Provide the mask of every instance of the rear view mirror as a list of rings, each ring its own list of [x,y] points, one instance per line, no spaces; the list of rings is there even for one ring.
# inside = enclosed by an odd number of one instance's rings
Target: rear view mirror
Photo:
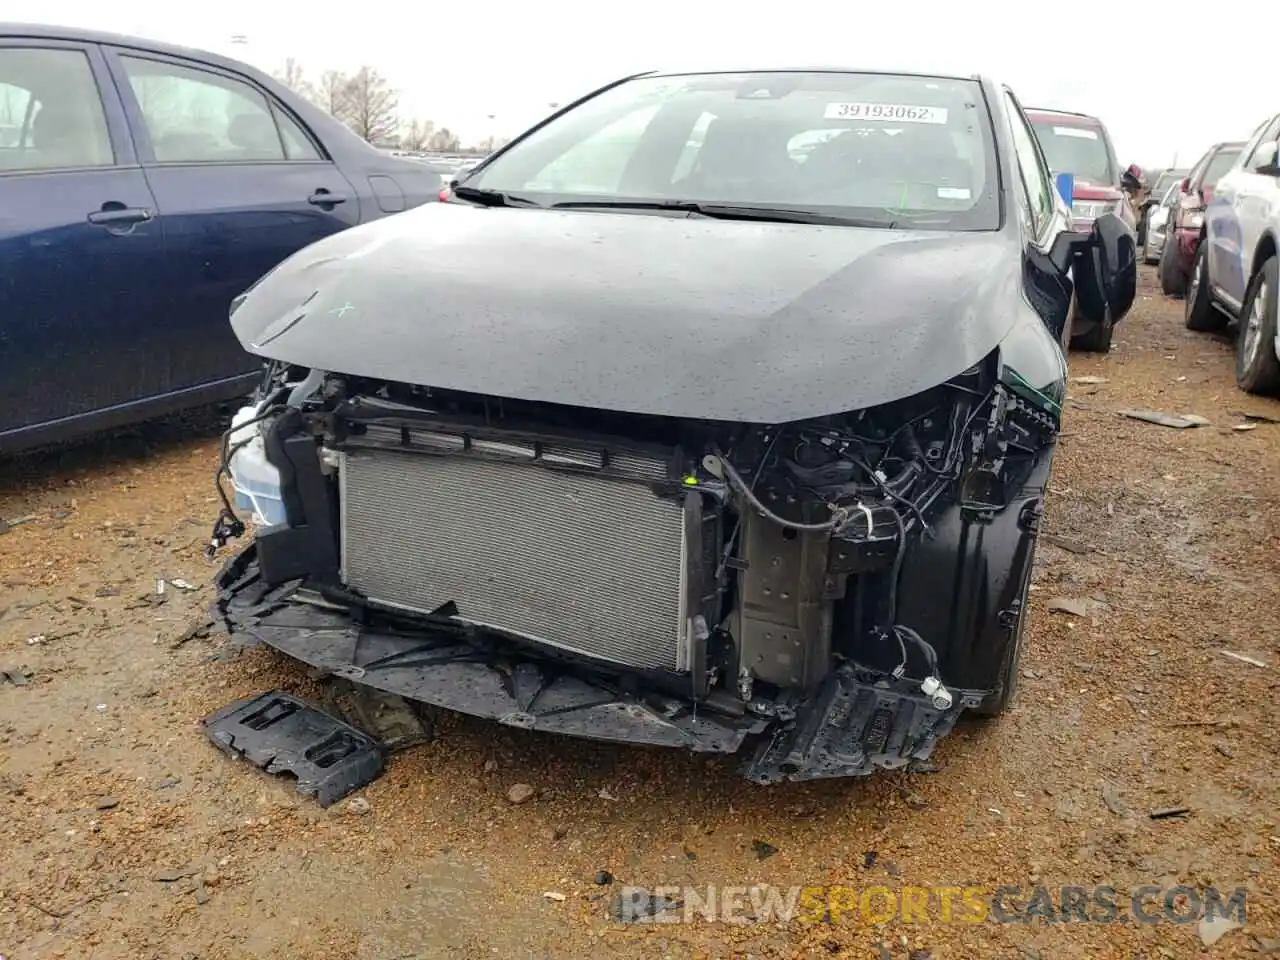
[[[1280,175],[1280,166],[1277,162],[1277,155],[1280,150],[1274,140],[1260,144],[1255,151],[1253,157],[1253,169],[1255,173],[1266,176],[1275,176]]]

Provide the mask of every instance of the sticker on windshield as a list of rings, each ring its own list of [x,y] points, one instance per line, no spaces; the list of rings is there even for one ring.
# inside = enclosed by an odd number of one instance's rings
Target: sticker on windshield
[[[954,200],[967,200],[971,199],[971,191],[967,188],[945,187],[938,187],[936,192],[939,199]]]
[[[824,115],[825,119],[926,123],[933,124],[946,124],[949,110],[941,107],[914,105],[872,103],[828,103]]]
[[[1098,140],[1098,135],[1096,131],[1080,127],[1054,126],[1053,131],[1054,135],[1073,137],[1094,140]]]

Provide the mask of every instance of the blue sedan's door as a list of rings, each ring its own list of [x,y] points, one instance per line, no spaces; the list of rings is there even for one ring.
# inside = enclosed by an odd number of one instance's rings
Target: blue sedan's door
[[[0,449],[31,441],[39,428],[47,428],[50,439],[68,419],[113,408],[127,414],[127,406],[167,389],[166,361],[151,334],[165,322],[163,296],[158,284],[164,265],[163,242],[153,199],[134,154],[120,104],[100,50],[91,44],[0,37]]]
[[[108,57],[134,130],[143,168],[158,205],[167,245],[169,285],[173,296],[169,329],[177,377],[189,386],[237,378],[258,369],[261,363],[241,348],[228,323],[229,303],[284,258],[315,241],[360,222],[360,201],[355,190],[302,125],[266,91],[247,78],[197,61],[108,47]]]

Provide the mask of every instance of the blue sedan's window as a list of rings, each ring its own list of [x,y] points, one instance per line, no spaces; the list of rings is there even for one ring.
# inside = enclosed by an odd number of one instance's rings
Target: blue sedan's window
[[[280,130],[284,145],[286,157],[291,160],[318,160],[323,159],[311,139],[307,136],[299,125],[279,109],[273,108],[272,112],[276,120]]]
[[[287,159],[284,142],[265,96],[252,86],[215,73],[185,67],[167,62],[131,57],[121,57],[147,128],[156,161],[192,163],[274,161]]]
[[[111,166],[114,158],[101,99],[87,56],[80,50],[24,47],[0,47],[0,173]]]

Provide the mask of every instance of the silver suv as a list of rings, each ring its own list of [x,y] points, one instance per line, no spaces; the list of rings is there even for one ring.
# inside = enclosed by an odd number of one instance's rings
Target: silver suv
[[[1198,248],[1186,297],[1185,325],[1192,330],[1221,330],[1231,319],[1239,322],[1236,356],[1237,383],[1247,392],[1259,394],[1280,394],[1280,338],[1277,326],[1277,302],[1280,297],[1280,262],[1278,258],[1280,225],[1280,113],[1259,126],[1241,152],[1233,167],[1220,179],[1206,213],[1204,237]]]

